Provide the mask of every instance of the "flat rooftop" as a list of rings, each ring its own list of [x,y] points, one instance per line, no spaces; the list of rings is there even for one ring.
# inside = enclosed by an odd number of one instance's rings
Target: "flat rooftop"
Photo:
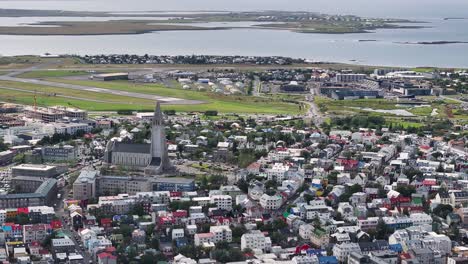
[[[55,166],[44,165],[36,164],[20,164],[20,165],[12,167],[12,169],[17,170],[32,170],[45,171],[50,170],[56,168]]]
[[[158,183],[169,183],[186,184],[190,184],[194,182],[194,179],[190,179],[177,177],[167,177],[163,178],[157,178],[153,180],[153,182]]]

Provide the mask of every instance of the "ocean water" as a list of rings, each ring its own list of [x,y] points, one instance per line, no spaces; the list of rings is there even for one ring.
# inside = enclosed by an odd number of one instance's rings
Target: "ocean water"
[[[468,19],[444,20],[445,17],[468,17],[468,1],[462,0],[437,1],[431,0],[386,1],[376,0],[295,0],[288,1],[272,0],[239,0],[235,1],[219,0],[174,0],[170,1],[152,0],[139,0],[135,1],[121,0],[70,0],[54,1],[32,0],[27,1],[0,1],[0,8],[43,9],[124,12],[131,18],[132,12],[178,11],[183,12],[236,10],[240,11],[265,10],[311,11],[334,14],[352,14],[369,17],[383,17],[404,18],[425,21],[428,28],[420,29],[385,29],[366,34],[306,34],[275,30],[241,28],[229,30],[187,31],[157,32],[138,35],[89,36],[22,36],[0,35],[0,54],[7,55],[42,54],[46,52],[62,54],[109,54],[113,53],[178,55],[183,54],[238,55],[274,55],[304,58],[316,61],[331,61],[372,65],[413,66],[468,67],[468,44],[426,45],[402,44],[406,42],[437,41],[468,41]],[[93,18],[29,18],[0,18],[0,25],[12,26],[40,21],[75,20],[98,20]],[[219,23],[207,24],[202,26],[220,26]]]

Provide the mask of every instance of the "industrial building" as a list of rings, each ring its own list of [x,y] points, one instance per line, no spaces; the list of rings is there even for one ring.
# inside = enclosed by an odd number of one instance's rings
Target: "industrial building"
[[[129,78],[129,73],[106,73],[102,74],[98,74],[92,76],[94,80],[105,81],[124,80],[128,80]]]
[[[66,169],[60,168],[56,166],[43,165],[33,164],[23,164],[16,166],[12,167],[12,168],[11,172],[13,177],[20,176],[28,176],[42,178],[51,178],[59,175],[64,172],[65,172]]]
[[[57,180],[48,178],[42,181],[38,188],[32,193],[20,193],[8,194],[0,195],[0,209],[11,208],[17,208],[33,206],[51,205],[56,197],[57,193]],[[35,180],[31,182],[36,182]]]

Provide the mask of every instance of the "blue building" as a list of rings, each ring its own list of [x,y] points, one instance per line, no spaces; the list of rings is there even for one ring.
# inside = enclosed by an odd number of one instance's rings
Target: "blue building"
[[[195,185],[195,181],[192,179],[181,178],[173,177],[170,177],[166,178],[157,178],[152,181],[153,185],[153,190],[156,191],[178,191],[182,192],[191,191],[195,191],[196,187]]]

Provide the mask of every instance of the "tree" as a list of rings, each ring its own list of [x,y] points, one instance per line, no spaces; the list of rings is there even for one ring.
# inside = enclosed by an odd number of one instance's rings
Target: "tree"
[[[287,223],[284,221],[280,219],[275,219],[273,222],[272,227],[273,225],[273,230],[280,230],[285,228],[288,227]]]
[[[337,182],[337,175],[340,173],[336,171],[332,171],[328,176],[327,179],[328,177],[328,183],[331,184],[336,184]]]
[[[4,143],[3,139],[1,137],[0,139],[0,152],[3,151],[8,150],[8,145]]]
[[[442,219],[446,219],[447,215],[452,212],[453,212],[453,209],[451,205],[445,204],[439,204],[435,209],[434,207],[433,213],[438,216],[442,218]]]
[[[243,193],[248,193],[248,189],[249,185],[247,181],[243,179],[240,179],[237,183],[237,185],[242,192],[243,190]]]
[[[138,204],[131,208],[131,209],[129,213],[129,215],[136,215],[141,216],[145,215],[145,213],[144,208],[142,204]]]
[[[414,186],[410,185],[401,185],[397,187],[396,190],[398,192],[403,196],[406,197],[411,197],[412,194],[417,192]]]
[[[216,245],[216,249],[228,250],[230,248],[229,243],[225,240],[221,240],[223,241],[219,241]]]
[[[130,237],[132,233],[133,229],[133,228],[126,224],[121,224],[120,227],[120,233],[125,237]]]
[[[243,234],[247,232],[247,229],[243,226],[245,225],[240,225],[231,228],[232,232],[232,236],[233,242],[239,243]]]
[[[265,188],[268,189],[276,189],[277,187],[277,182],[272,180],[269,180],[265,182]]]
[[[388,227],[382,219],[380,219],[376,227],[376,233],[375,238],[378,239],[385,239],[387,238],[387,234],[390,232],[390,228],[388,228]]]
[[[13,159],[13,162],[16,163],[24,163],[25,161],[25,155],[22,153],[15,155]]]

